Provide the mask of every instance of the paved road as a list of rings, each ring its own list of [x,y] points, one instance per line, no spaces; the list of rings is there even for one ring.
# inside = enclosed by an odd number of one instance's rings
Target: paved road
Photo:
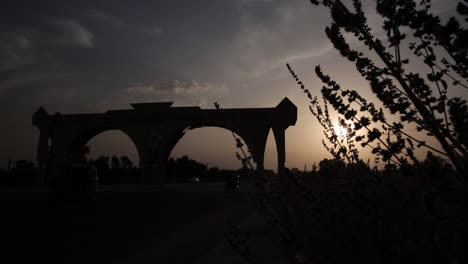
[[[20,195],[3,195],[0,204],[1,213],[0,228],[0,263],[166,263],[191,263],[202,257],[222,239],[226,228],[226,219],[231,218],[237,223],[253,212],[246,191],[233,195],[225,195],[222,184],[201,183],[190,184],[166,185],[143,189],[130,186],[102,189],[93,202],[54,203],[48,200],[39,192],[28,196]]]

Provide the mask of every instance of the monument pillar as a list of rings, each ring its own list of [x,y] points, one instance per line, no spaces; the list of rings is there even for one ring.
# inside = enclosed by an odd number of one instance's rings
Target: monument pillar
[[[284,176],[285,162],[285,132],[286,128],[275,126],[274,125],[273,130],[273,131],[276,143],[277,150],[278,174],[280,177]]]
[[[145,164],[141,164],[142,172],[142,180],[144,184],[153,185],[157,185],[164,184],[166,178],[165,175],[165,168],[164,164],[158,163],[147,163]]]

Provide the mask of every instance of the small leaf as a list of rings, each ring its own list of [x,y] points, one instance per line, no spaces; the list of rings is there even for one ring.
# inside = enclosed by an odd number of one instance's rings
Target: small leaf
[[[440,83],[441,82],[444,89],[447,90],[448,86],[446,81],[442,79],[440,79]]]

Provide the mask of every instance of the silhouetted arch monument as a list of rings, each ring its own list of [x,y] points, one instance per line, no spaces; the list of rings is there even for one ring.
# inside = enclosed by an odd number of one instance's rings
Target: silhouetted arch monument
[[[173,148],[187,130],[205,126],[212,126],[224,128],[234,132],[242,138],[248,147],[259,170],[263,169],[265,148],[269,130],[273,130],[277,148],[278,166],[278,173],[283,172],[285,160],[285,130],[290,126],[295,125],[297,118],[297,108],[288,98],[284,98],[275,108],[223,109],[202,109],[198,107],[171,107],[172,102],[143,103],[130,104],[134,109],[122,110],[110,110],[105,113],[81,114],[59,114],[49,115],[45,109],[41,107],[33,115],[32,122],[40,131],[37,153],[38,166],[43,170],[47,165],[49,177],[59,177],[58,171],[54,169],[60,163],[78,161],[80,147],[96,135],[109,130],[119,130],[126,134],[135,144],[140,160],[140,166],[143,171],[143,177],[147,183],[162,183],[164,179],[164,172],[165,164]]]

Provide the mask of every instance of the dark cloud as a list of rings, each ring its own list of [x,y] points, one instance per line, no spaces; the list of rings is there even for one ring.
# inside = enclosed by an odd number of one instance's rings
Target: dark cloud
[[[104,98],[94,105],[100,110],[113,109],[121,107],[127,108],[129,103],[138,102],[151,102],[160,101],[173,102],[178,106],[199,106],[205,108],[212,108],[214,102],[229,99],[231,91],[227,85],[223,83],[215,83],[206,81],[188,80],[173,80],[169,81],[155,81],[146,83],[131,85],[123,90],[108,97]]]
[[[57,43],[68,46],[74,46],[88,48],[93,47],[93,40],[94,36],[91,32],[78,22],[70,19],[55,18],[50,20],[50,22],[57,30],[56,36],[54,38]]]
[[[94,9],[87,11],[86,15],[100,22],[102,22],[106,23],[110,25],[122,27],[127,27],[128,23],[122,19],[119,18],[109,13],[102,11]]]
[[[224,94],[229,91],[226,85],[216,85],[212,83],[195,81],[195,80],[186,81],[172,80],[174,81],[163,82],[159,82],[151,84],[132,86],[125,90],[129,93],[152,94],[159,94],[182,95],[190,95],[219,93]]]

